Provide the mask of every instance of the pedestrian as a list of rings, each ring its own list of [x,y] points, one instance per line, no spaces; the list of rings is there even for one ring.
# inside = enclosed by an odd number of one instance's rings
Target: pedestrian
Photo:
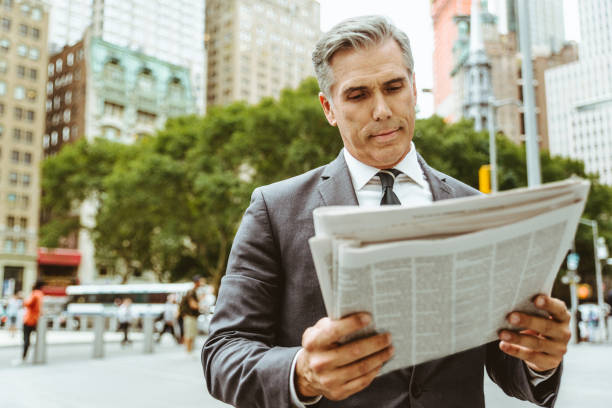
[[[183,318],[183,340],[188,354],[192,353],[194,340],[197,335],[198,328],[197,327],[197,320],[200,313],[198,289],[203,283],[202,276],[196,275],[192,278],[194,284],[193,288],[183,295],[180,305],[180,312]]]
[[[117,311],[117,317],[119,324],[119,328],[123,333],[123,338],[121,342],[122,346],[132,343],[128,335],[131,322],[134,318],[131,305],[132,301],[130,297],[125,297],[122,301]]]
[[[23,303],[25,310],[23,321],[23,337],[24,339],[22,361],[25,362],[30,344],[31,333],[36,331],[36,327],[42,311],[43,301],[44,296],[42,290],[41,290],[45,283],[41,280],[37,280],[32,289],[32,291],[27,299]]]
[[[9,297],[6,308],[6,313],[8,321],[8,326],[10,337],[14,337],[16,333],[17,329],[17,321],[19,312],[23,305],[23,302],[17,294],[13,294]]]
[[[255,189],[232,244],[226,274],[221,283],[208,337],[202,353],[202,363],[209,392],[214,396],[237,407],[301,407],[305,404],[314,404],[318,407],[421,407],[425,408],[484,407],[483,374],[485,368],[492,379],[509,395],[551,408],[557,398],[561,375],[560,365],[570,337],[570,315],[562,301],[542,294],[534,298],[534,306],[551,318],[509,311],[508,320],[518,330],[499,330],[499,340],[443,358],[380,375],[380,369],[393,355],[393,340],[385,332],[345,343],[341,340],[370,325],[371,315],[358,313],[335,320],[327,318],[308,242],[315,233],[312,214],[315,208],[328,205],[428,205],[437,200],[476,195],[478,191],[430,167],[417,152],[413,141],[417,87],[409,38],[382,16],[362,16],[343,21],[321,36],[313,53],[313,62],[320,88],[319,100],[329,124],[338,128],[344,147],[331,163],[289,179]]]
[[[159,337],[156,339],[158,344],[161,340],[162,336],[166,333],[171,334],[175,341],[179,344],[179,338],[175,330],[177,323],[178,307],[175,294],[170,294],[167,296],[167,300],[164,306],[164,310],[162,316],[164,324],[163,328],[159,334]]]

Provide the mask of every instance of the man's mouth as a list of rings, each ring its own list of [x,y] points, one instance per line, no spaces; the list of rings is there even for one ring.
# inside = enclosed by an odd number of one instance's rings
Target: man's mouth
[[[371,137],[379,138],[383,138],[391,136],[395,134],[401,128],[395,128],[393,129],[386,129],[382,131],[375,134],[372,134]]]

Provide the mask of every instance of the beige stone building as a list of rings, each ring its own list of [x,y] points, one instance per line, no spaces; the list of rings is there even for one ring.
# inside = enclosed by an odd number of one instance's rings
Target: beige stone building
[[[4,295],[21,290],[28,293],[37,276],[37,241],[39,221],[41,141],[45,126],[45,93],[47,60],[48,5],[41,1],[29,0],[0,0],[0,284],[0,293]]]
[[[320,33],[320,22],[319,3],[314,0],[208,0],[206,6],[206,42],[208,61],[207,105],[223,105],[239,100],[254,103],[267,96],[277,97],[283,88],[296,87],[304,78],[314,75],[311,60],[311,53]]]

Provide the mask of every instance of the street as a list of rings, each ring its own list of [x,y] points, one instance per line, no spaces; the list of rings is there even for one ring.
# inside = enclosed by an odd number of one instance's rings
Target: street
[[[123,408],[145,406],[153,408],[179,407],[184,408],[219,408],[228,406],[213,399],[207,392],[197,351],[190,356],[168,336],[155,348],[154,354],[143,354],[139,335],[135,332],[133,345],[122,347],[114,338],[105,345],[106,356],[102,359],[91,359],[92,345],[85,342],[76,342],[65,344],[50,344],[48,351],[48,362],[44,365],[27,365],[13,367],[10,362],[19,356],[20,348],[5,341],[0,346],[0,392],[3,408],[103,408],[110,407]],[[612,345],[582,344],[571,347],[566,357],[562,387],[556,408],[610,408],[612,401]],[[486,377],[485,392],[487,407],[502,408],[534,407],[534,405],[508,397]],[[203,341],[200,337],[196,350],[200,350]]]

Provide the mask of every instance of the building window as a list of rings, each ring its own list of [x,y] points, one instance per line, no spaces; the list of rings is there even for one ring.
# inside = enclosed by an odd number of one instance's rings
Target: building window
[[[56,145],[58,141],[58,133],[57,131],[53,131],[51,134],[51,143],[52,145]]]
[[[53,108],[53,102],[49,99],[47,99],[46,102],[46,112],[50,112]]]
[[[33,143],[33,132],[31,131],[26,131],[25,134],[25,139],[26,143],[31,144]]]
[[[18,182],[18,174],[14,172],[11,172],[9,175],[9,183],[12,185],[16,185]]]
[[[53,83],[54,82],[50,81],[48,82],[47,83],[47,95],[51,95],[53,92]]]
[[[28,174],[23,174],[22,177],[22,182],[23,186],[28,187],[30,185],[31,179],[30,175]]]
[[[66,123],[70,122],[71,116],[71,110],[69,109],[65,109],[63,113],[63,119],[65,123]]]
[[[63,60],[60,58],[61,59],[57,59],[55,63],[56,71],[57,73],[61,73],[62,71],[63,64]]]
[[[13,131],[13,137],[14,141],[19,142],[21,139],[21,129],[17,128],[14,128]]]
[[[11,24],[11,20],[9,18],[3,17],[0,24],[2,28],[2,30],[6,32],[10,31]]]
[[[27,152],[24,155],[24,163],[27,164],[31,164],[32,158],[32,154]]]
[[[61,102],[61,97],[59,96],[55,96],[53,100],[53,109],[57,110],[58,109],[60,108]]]
[[[25,99],[25,88],[22,86],[16,86],[14,89],[14,98],[17,100],[21,100]]]
[[[7,227],[9,230],[13,230],[15,226],[15,217],[13,216],[8,216],[7,219]]]
[[[0,51],[5,52],[5,53],[9,51],[10,47],[10,41],[7,39],[1,39],[0,42]]]
[[[6,60],[2,59],[1,61],[0,59],[0,73],[7,73],[8,69],[8,63]]]
[[[74,55],[73,53],[69,53],[67,56],[67,64],[68,66],[72,66],[74,63]]]
[[[11,159],[14,164],[20,163],[19,162],[20,156],[19,151],[17,151],[13,150],[11,153]]]
[[[4,81],[0,81],[0,96],[2,96],[6,95],[7,89],[7,83]]]
[[[29,52],[29,58],[34,61],[36,61],[38,60],[40,56],[40,52],[37,48],[33,47],[32,47]]]
[[[70,131],[69,127],[65,126],[62,130],[62,140],[64,141],[68,141],[70,138]]]
[[[28,208],[30,203],[29,196],[27,195],[23,195],[21,198],[22,208]]]
[[[16,251],[17,253],[21,254],[25,253],[25,240],[21,239],[17,242]]]
[[[23,217],[20,217],[20,227],[22,231],[25,231],[27,228],[27,222],[28,222],[27,218]]]
[[[48,66],[48,76],[50,77],[54,75],[54,65],[53,63],[49,63]]]
[[[65,96],[64,94],[65,103],[67,104],[71,104],[72,102],[72,91],[66,91]]]
[[[50,139],[49,135],[45,134],[43,137],[43,148],[48,148],[49,146]]]
[[[25,66],[21,65],[18,65],[17,68],[17,74],[19,78],[23,78],[25,77],[25,73],[26,71]]]
[[[6,239],[4,243],[4,251],[5,253],[9,253],[13,252],[13,240],[11,239]]]
[[[2,125],[0,125],[0,137],[1,139],[4,133],[4,126]]]
[[[33,68],[29,70],[30,74],[30,79],[35,80],[37,79],[37,70]]]
[[[19,107],[15,107],[14,110],[14,118],[17,120],[22,120],[24,115],[23,114],[23,109]]]
[[[32,19],[36,21],[38,21],[42,20],[42,13],[41,9],[35,7],[35,8],[32,9]]]
[[[124,106],[105,101],[104,104],[103,110],[104,114],[110,116],[120,118],[123,118]]]
[[[23,44],[19,44],[17,48],[17,51],[18,55],[22,57],[26,57],[28,53],[28,48],[27,46]]]
[[[32,28],[31,30],[32,38],[37,39],[41,38],[40,37],[40,30],[37,28]]]
[[[154,125],[156,119],[156,115],[148,112],[140,111],[141,110],[137,111],[137,122],[145,124]]]
[[[29,122],[33,122],[35,118],[35,112],[31,110],[28,110],[27,113],[27,121]]]
[[[28,32],[28,26],[24,24],[20,24],[19,26],[18,33],[22,36],[27,36]]]

